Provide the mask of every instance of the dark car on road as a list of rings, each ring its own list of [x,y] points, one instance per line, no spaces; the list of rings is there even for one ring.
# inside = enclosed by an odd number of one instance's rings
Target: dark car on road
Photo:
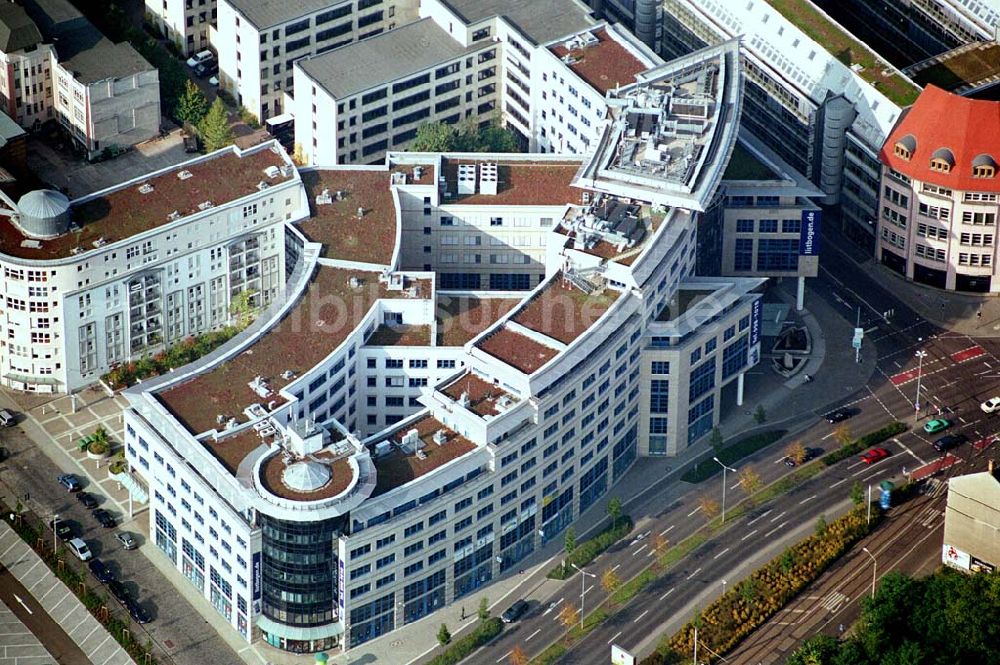
[[[70,524],[62,520],[50,520],[48,524],[50,528],[53,528],[57,537],[63,541],[67,541],[75,537],[75,531]]]
[[[854,415],[852,412],[846,409],[837,409],[828,413],[824,417],[827,422],[832,424],[841,422],[850,418]]]
[[[78,492],[83,488],[76,476],[72,474],[63,474],[57,477],[58,482],[64,486],[69,492]]]
[[[140,624],[145,624],[150,622],[151,618],[149,614],[141,605],[138,601],[130,597],[124,601],[125,606],[133,620]]]
[[[102,583],[106,584],[112,581],[115,578],[110,570],[100,559],[94,558],[89,561],[88,566],[96,578]]]
[[[125,586],[120,582],[116,580],[110,580],[107,584],[109,590],[114,597],[121,602],[124,603],[131,598]]]
[[[528,603],[523,600],[518,600],[502,613],[501,620],[505,623],[513,623],[527,611],[528,607]]]
[[[95,519],[105,528],[113,528],[117,525],[115,518],[107,511],[103,509],[97,509],[92,512]]]
[[[938,452],[942,452],[958,446],[967,441],[966,435],[962,434],[945,435],[934,441],[932,445]]]
[[[92,510],[97,507],[98,504],[96,498],[92,495],[86,492],[81,491],[77,495],[77,499],[86,509]]]

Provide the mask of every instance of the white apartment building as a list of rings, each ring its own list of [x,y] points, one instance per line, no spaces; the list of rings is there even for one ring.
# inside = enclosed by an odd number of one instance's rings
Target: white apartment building
[[[534,61],[522,57],[513,41],[497,38],[498,33],[515,30],[505,17],[494,18],[474,30],[456,30],[459,17],[425,4],[420,10],[424,18],[384,34],[297,62],[294,70],[308,94],[292,102],[297,147],[307,164],[368,163],[382,160],[386,151],[406,148],[421,124],[439,121],[450,125],[466,119],[483,124],[505,116],[501,109],[516,115],[513,126],[530,151],[584,155],[592,144],[607,113],[605,94],[616,86],[634,82],[639,74],[662,62],[623,28],[598,23],[545,44],[529,47]],[[358,61],[367,63],[364,71],[351,66]]]
[[[173,43],[180,53],[187,56],[208,48],[210,44],[211,34],[215,27],[217,15],[217,0],[145,0],[145,20]]]
[[[941,289],[987,293],[1000,293],[1000,282],[997,278],[997,247],[1000,186],[998,175],[1000,155],[1000,102],[969,99],[928,85],[912,108],[892,130],[881,153],[882,169],[877,260],[911,280]]]
[[[308,215],[301,182],[284,152],[267,143],[252,150],[225,149],[72,201],[52,190],[31,191],[15,203],[5,197],[7,211],[0,223],[5,249],[0,258],[3,319],[0,365],[3,386],[40,393],[73,391],[98,380],[110,367],[152,354],[187,337],[228,325],[231,318],[229,305],[233,298],[247,291],[253,304],[266,305],[284,291],[285,257],[285,223]]]
[[[839,204],[846,234],[866,244],[874,244],[879,175],[878,151],[903,109],[915,101],[920,88],[863,44],[855,40],[819,10],[816,15],[829,23],[829,29],[844,34],[844,42],[857,51],[854,60],[866,59],[870,66],[846,65],[824,46],[810,39],[794,22],[794,15],[786,17],[768,2],[726,2],[719,0],[666,0],[664,7],[664,52],[668,57],[688,52],[705,44],[741,37],[747,85],[747,111],[740,120],[746,129],[824,192],[819,204]]]
[[[55,117],[91,158],[104,150],[134,145],[158,134],[160,124],[159,73],[127,43],[114,44],[105,37],[66,0],[26,0],[23,6],[7,2],[0,11],[0,22],[8,38],[0,53],[0,99],[5,111],[25,128],[36,128],[39,123]]]
[[[735,41],[693,55],[642,84],[622,88],[594,157],[389,153],[384,167],[338,167],[302,171],[312,215],[286,231],[296,259],[285,293],[250,329],[209,358],[127,392],[126,459],[150,490],[152,540],[247,641],[259,640],[294,653],[351,648],[418,620],[517,569],[521,561],[558,535],[616,483],[641,454],[674,454],[710,430],[722,407],[722,388],[757,364],[760,341],[760,279],[725,280],[694,277],[698,215],[712,200],[736,137],[742,90]],[[450,233],[449,212],[486,238],[500,237],[509,219],[524,218],[547,236],[542,279],[526,293],[443,290],[437,267],[447,250],[436,241]],[[678,131],[676,97],[702,106],[698,131]],[[430,270],[401,269],[416,238],[430,257]],[[629,116],[655,112],[658,120],[639,133],[630,130]],[[542,216],[561,208],[562,214],[543,227]]]
[[[361,39],[371,37],[413,20],[416,15],[416,0],[309,0],[294,2],[274,2],[270,0],[219,0],[216,35],[213,42],[218,55],[220,85],[234,95],[238,103],[262,120],[286,113],[285,95],[294,96],[293,66],[295,61],[306,56],[323,53]]]

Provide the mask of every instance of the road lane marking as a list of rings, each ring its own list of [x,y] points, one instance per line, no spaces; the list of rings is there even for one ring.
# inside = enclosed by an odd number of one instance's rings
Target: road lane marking
[[[26,604],[22,599],[22,598],[15,594],[12,594],[16,600],[24,609],[28,614],[33,615],[32,611]]]
[[[832,484],[831,487],[836,487],[841,484],[848,481],[849,479],[850,478],[845,478]]]
[[[661,596],[660,596],[659,600],[662,601],[668,596],[675,590],[675,587],[672,587],[671,589],[666,592]]]
[[[701,568],[699,567],[685,579],[690,580],[701,571]]]
[[[506,652],[506,653],[496,660],[497,663],[501,663],[503,661],[508,658],[508,656],[513,652],[511,651]]]
[[[633,623],[637,623],[649,612],[649,608],[645,610],[638,616],[633,620]]]
[[[701,505],[699,505],[687,515],[687,517],[691,517],[696,514],[700,509],[701,511]]]
[[[616,564],[612,569],[613,572],[617,570],[621,565],[620,563],[618,564]]]
[[[642,550],[646,548],[647,544],[644,544],[641,546],[636,550],[632,553],[632,556],[635,556],[639,554]]]
[[[663,536],[674,528],[674,525],[672,525],[661,531],[659,535]]]
[[[740,482],[736,482],[736,483],[732,485],[729,489],[731,490],[735,490],[736,489],[740,486]]]
[[[564,597],[553,603],[544,611],[542,616],[544,616],[551,612],[554,608],[558,606],[564,601]]]
[[[767,533],[764,537],[767,538],[771,536],[771,535],[785,527],[788,523],[787,521],[784,521],[776,527]]]
[[[811,500],[817,498],[817,495],[813,495],[811,496],[806,498],[799,502],[799,505],[802,505]]]
[[[784,511],[775,517],[770,520],[770,523],[773,523],[787,514],[787,511]]]
[[[916,459],[921,465],[925,465],[927,463],[917,455],[908,447],[904,444],[897,438],[894,437],[892,440],[900,446],[904,451],[908,453]]]
[[[716,560],[727,553],[730,549],[731,548],[727,547],[721,551],[714,556],[712,560]]]
[[[759,532],[757,531],[759,530],[755,529],[749,533],[742,538],[741,542],[745,541],[750,538],[757,533]]]
[[[836,432],[837,431],[832,431],[820,439],[823,440],[825,440],[833,436]]]
[[[541,631],[541,629],[539,628],[524,640],[527,641],[525,642],[529,641]]]
[[[620,631],[614,635],[610,640],[608,640],[607,644],[612,644],[622,633],[622,631]]]
[[[765,517],[770,514],[773,510],[774,509],[770,509],[765,512],[752,520],[748,521],[748,526],[752,526],[755,522]]]

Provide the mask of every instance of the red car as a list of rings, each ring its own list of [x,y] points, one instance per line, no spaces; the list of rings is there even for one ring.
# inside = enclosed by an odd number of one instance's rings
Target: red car
[[[890,453],[887,449],[879,447],[880,448],[874,448],[860,456],[861,461],[868,465],[872,464],[890,456]]]

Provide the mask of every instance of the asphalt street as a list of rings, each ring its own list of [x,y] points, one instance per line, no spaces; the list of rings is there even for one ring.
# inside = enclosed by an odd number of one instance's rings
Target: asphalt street
[[[679,628],[696,610],[723,592],[723,581],[735,583],[779,550],[810,532],[820,514],[830,518],[846,508],[851,486],[857,481],[866,487],[890,478],[901,480],[904,474],[941,456],[931,443],[943,434],[964,433],[972,442],[1000,430],[1000,415],[984,415],[978,404],[1000,392],[1000,342],[938,330],[853,266],[849,253],[860,259],[856,249],[826,236],[820,278],[809,282],[813,292],[865,331],[865,344],[876,344],[877,368],[869,384],[839,404],[856,414],[846,423],[856,437],[897,419],[911,424],[911,430],[883,444],[892,455],[870,466],[855,458],[842,461],[792,493],[739,520],[637,596],[628,606],[580,642],[559,662],[572,663],[607,663],[613,642],[641,656],[649,653],[662,636]],[[640,520],[634,533],[643,536],[612,548],[586,569],[595,575],[582,585],[584,612],[606,599],[598,577],[610,568],[625,582],[650,564],[651,536],[660,533],[675,543],[698,530],[706,521],[699,513],[698,498],[707,493],[721,500],[721,479],[717,478],[693,487],[680,483],[646,498],[645,510],[632,512],[651,516]],[[529,656],[536,656],[567,632],[558,619],[558,609],[566,603],[581,604],[579,576],[555,595],[528,598],[531,610],[492,644],[473,655],[469,663],[504,663],[516,644]],[[790,471],[781,463],[784,441],[737,464],[753,466],[767,483]],[[817,422],[795,436],[807,446],[827,450],[835,447],[833,426],[817,418]],[[849,338],[839,350],[835,339],[827,339],[827,363],[855,361]],[[952,423],[944,433],[929,434],[922,430],[929,417],[945,417]],[[728,488],[730,503],[743,497],[732,475]],[[964,461],[973,451],[966,443],[951,452]],[[915,410],[919,377],[921,411]],[[969,467],[959,463],[954,472],[965,473]]]

